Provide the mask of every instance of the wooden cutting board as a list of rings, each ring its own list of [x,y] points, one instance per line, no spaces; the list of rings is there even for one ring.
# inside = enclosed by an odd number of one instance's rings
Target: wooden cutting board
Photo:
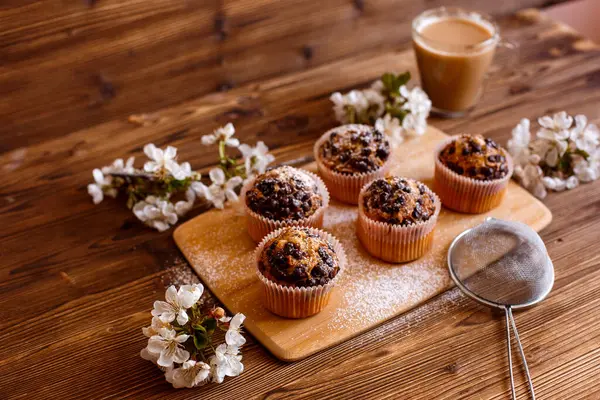
[[[314,316],[299,320],[281,318],[264,309],[261,303],[261,288],[255,273],[253,254],[256,245],[245,231],[245,217],[233,208],[209,211],[179,226],[174,233],[174,239],[185,256],[205,284],[232,313],[244,313],[247,317],[245,324],[247,330],[277,357],[285,361],[299,360],[316,352],[345,341],[395,316],[420,305],[453,285],[447,271],[446,255],[449,245],[457,234],[481,222],[488,216],[524,222],[538,231],[548,225],[552,218],[551,212],[539,201],[514,182],[510,182],[509,190],[501,206],[487,214],[465,215],[442,209],[437,226],[432,250],[422,258],[413,262],[397,265],[385,263],[370,256],[363,250],[355,235],[355,227],[357,208],[333,201],[326,213],[324,227],[341,241],[348,256],[349,264],[326,309]],[[430,186],[433,175],[433,153],[436,145],[447,136],[437,129],[430,126],[426,135],[406,141],[393,153],[394,163],[390,173],[421,180]],[[315,163],[305,166],[309,170],[316,171]]]

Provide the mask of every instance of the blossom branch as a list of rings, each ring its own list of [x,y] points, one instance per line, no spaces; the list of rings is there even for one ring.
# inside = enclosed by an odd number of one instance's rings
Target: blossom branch
[[[165,372],[165,379],[176,388],[201,386],[209,382],[221,383],[226,376],[232,377],[237,376],[244,371],[240,349],[247,342],[242,333],[242,325],[246,317],[241,313],[229,318],[223,309],[218,307],[206,312],[201,311],[202,303],[201,299],[204,289],[201,284],[179,286],[170,286],[165,293],[165,301],[155,301],[152,313],[152,322],[150,326],[142,329],[143,334],[149,338],[147,346],[140,353],[141,357],[152,362]],[[224,342],[215,347],[213,341],[216,329],[225,330]]]
[[[240,143],[238,139],[233,137],[236,128],[230,123],[202,137],[202,144],[207,145],[218,144],[219,161],[217,168],[213,168],[209,174],[210,182],[209,187],[202,182],[200,173],[192,170],[189,162],[177,163],[177,149],[171,146],[161,149],[152,144],[145,145],[144,152],[148,158],[141,169],[133,167],[135,159],[131,157],[125,162],[121,159],[117,159],[110,165],[93,171],[94,183],[88,185],[88,192],[92,197],[95,204],[101,203],[105,196],[116,198],[120,192],[127,196],[127,207],[132,210],[136,217],[147,225],[161,231],[167,230],[191,209],[197,199],[201,199],[217,208],[224,208],[226,201],[233,203],[238,201],[237,192],[245,180],[263,172],[274,159],[263,142],[258,142],[255,147]],[[242,155],[236,160],[227,154],[227,147],[236,148]]]
[[[380,80],[374,82],[369,89],[361,90],[353,90],[343,95],[338,92],[332,94],[330,99],[334,104],[333,108],[337,119],[341,124],[356,123],[374,125],[376,129],[387,135],[393,144],[400,144],[406,136],[423,135],[427,127],[427,120],[431,107],[431,102],[423,90],[419,86],[410,91],[406,85],[411,77],[409,71],[399,75],[388,73],[384,74]]]
[[[538,119],[539,128],[533,140],[530,128],[531,124],[528,119],[522,119],[512,132],[512,137],[508,142],[508,150],[515,162],[515,168],[514,177],[520,184],[539,198],[545,198],[548,190],[561,191],[575,188],[582,182],[594,181],[600,177],[600,131],[596,125],[590,124],[584,115],[578,115],[573,118],[563,111],[551,116],[545,116]]]

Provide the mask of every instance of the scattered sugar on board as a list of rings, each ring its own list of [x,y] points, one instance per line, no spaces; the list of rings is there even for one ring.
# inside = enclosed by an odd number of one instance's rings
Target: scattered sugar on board
[[[451,282],[446,269],[445,252],[441,243],[434,243],[434,249],[422,258],[411,263],[394,265],[382,262],[372,257],[365,252],[354,234],[356,219],[356,207],[333,204],[327,212],[323,227],[338,238],[344,247],[349,263],[346,273],[341,277],[338,289],[341,299],[336,308],[331,310],[331,318],[327,324],[327,329],[334,331],[354,330],[375,324],[401,312],[409,310],[451,286]],[[202,275],[207,284],[221,291],[227,291],[240,286],[240,282],[255,279],[255,268],[253,260],[254,243],[249,240],[245,231],[244,220],[236,216],[232,210],[223,212],[223,223],[216,223],[206,227],[201,231],[192,233],[183,251],[194,266],[202,269]],[[252,304],[244,304],[245,313],[261,313],[259,301]],[[417,313],[411,312],[413,324],[433,309],[425,307],[419,307],[424,310]],[[324,327],[306,324],[306,329],[298,335],[310,337],[313,331]],[[474,223],[460,223],[449,229],[458,233]]]
[[[369,325],[383,320],[401,311],[407,310],[438,293],[451,284],[445,266],[445,252],[432,251],[419,260],[402,265],[393,265],[379,261],[369,256],[362,248],[356,237],[348,232],[354,232],[357,211],[351,207],[335,207],[335,211],[327,215],[325,226],[342,242],[349,261],[348,273],[344,276],[339,285],[343,295],[343,302],[336,310],[328,326],[332,330],[342,330],[364,325]]]

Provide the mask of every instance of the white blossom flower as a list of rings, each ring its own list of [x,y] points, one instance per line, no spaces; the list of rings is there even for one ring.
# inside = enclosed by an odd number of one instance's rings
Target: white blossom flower
[[[381,92],[377,90],[371,89],[367,89],[363,91],[363,95],[366,100],[368,104],[367,108],[369,115],[376,118],[382,115],[385,109],[385,99]]]
[[[404,85],[399,88],[399,90],[402,97],[406,100],[402,107],[404,110],[409,110],[411,114],[418,115],[422,115],[427,118],[431,109],[432,104],[425,91],[418,86],[410,90]]]
[[[369,102],[361,90],[353,90],[344,95],[338,92],[333,93],[330,97],[330,99],[334,104],[334,110],[337,120],[342,124],[351,122],[349,118],[348,109],[353,108],[358,115],[366,111],[369,107]]]
[[[544,185],[547,189],[559,192],[560,191],[564,191],[566,188],[566,181],[560,178],[556,177],[555,177],[546,176],[542,178]]]
[[[569,129],[574,119],[562,110],[561,112],[554,114],[553,117],[545,116],[538,119],[538,122],[542,128],[537,132],[537,136],[542,139],[545,139],[551,141],[560,141],[568,139],[570,135]]]
[[[246,144],[241,144],[238,149],[242,154],[245,166],[246,176],[249,177],[258,174],[264,173],[268,165],[274,161],[275,157],[271,154],[269,154],[269,148],[261,141],[259,141],[254,148]]]
[[[207,364],[203,362],[197,362],[193,360],[188,360],[184,362],[180,368],[175,368],[168,371],[165,375],[167,381],[172,384],[174,388],[184,388],[182,387],[190,388],[201,385],[207,382],[210,375],[211,367]]]
[[[158,173],[165,173],[165,171],[169,173],[175,177],[175,179],[184,179],[185,171],[175,160],[177,154],[177,150],[174,146],[169,146],[164,150],[158,148],[153,144],[147,144],[144,148],[144,152],[151,161],[146,162],[143,169],[147,172]],[[185,163],[189,168],[189,163]]]
[[[512,131],[512,138],[508,142],[508,151],[511,155],[516,165],[527,163],[530,155],[529,146],[531,139],[530,124],[530,120],[524,117]]]
[[[372,83],[370,89],[379,93],[382,93],[385,87],[382,80],[380,78]]]
[[[241,177],[237,176],[231,178],[227,181],[223,169],[217,168],[210,169],[209,175],[212,183],[208,189],[204,194],[206,199],[211,202],[216,208],[223,209],[226,200],[233,203],[238,202],[239,198],[235,191],[235,188],[242,184],[243,180]],[[197,184],[194,189],[201,187]]]
[[[570,190],[573,189],[579,185],[579,181],[577,177],[573,175],[566,179],[566,189]]]
[[[196,194],[196,195],[204,198],[208,198],[210,195],[210,191],[208,187],[204,184],[203,183],[198,181],[195,181],[191,183],[190,187]]]
[[[232,137],[235,133],[235,129],[232,123],[228,123],[223,127],[217,129],[211,134],[202,136],[202,144],[207,145],[211,145],[217,142],[223,141],[226,146],[233,147],[238,147],[240,143],[238,139]]]
[[[152,320],[151,325],[148,327],[143,327],[142,330],[143,334],[147,337],[151,337],[159,334],[159,330],[162,328],[167,328],[171,329],[172,327],[170,323],[168,322],[163,322],[160,318],[156,317],[153,317]]]
[[[173,177],[178,180],[183,180],[193,175],[193,173],[191,169],[191,166],[189,162],[185,162],[181,164],[176,164],[176,163],[172,166],[172,170],[170,171]]]
[[[177,335],[176,331],[166,328],[161,328],[158,335],[153,336],[149,339],[147,347],[148,352],[155,354],[159,354],[157,361],[157,365],[167,368],[172,368],[174,363],[183,363],[189,359],[190,354],[182,345],[190,336],[186,334]]]
[[[547,165],[551,167],[556,167],[560,158],[562,157],[567,149],[568,145],[567,141],[558,141],[553,143],[550,148],[545,154],[544,160]]]
[[[145,360],[149,361],[156,365],[160,356],[160,353],[155,353],[149,352],[147,348],[143,348],[140,352],[140,357]]]
[[[587,118],[583,115],[576,115],[575,120],[576,125],[570,132],[570,138],[573,142],[578,150],[582,150],[589,154],[593,153],[600,143],[600,133],[597,126],[594,124],[588,124]]]
[[[186,192],[186,200],[177,201],[174,206],[176,214],[180,217],[185,215],[193,207],[196,197],[194,189],[190,187]]]
[[[243,372],[244,368],[243,364],[241,363],[242,357],[239,353],[239,347],[221,344],[215,349],[215,355],[211,358],[210,362],[212,370],[212,380],[217,383],[222,383],[225,376],[235,377],[239,375]]]
[[[225,339],[226,343],[231,346],[240,347],[246,343],[246,339],[241,335],[241,326],[246,318],[244,314],[238,312],[230,321],[228,331],[226,332]]]
[[[178,217],[174,206],[170,201],[153,196],[148,196],[145,200],[137,202],[133,207],[133,211],[137,218],[145,224],[162,232],[168,229],[178,221]]]
[[[412,136],[420,136],[426,133],[427,125],[427,116],[424,114],[417,114],[409,113],[404,117],[402,122],[402,126],[406,133]]]
[[[99,204],[104,198],[105,194],[111,197],[115,198],[118,194],[117,189],[111,186],[113,178],[109,176],[104,175],[102,171],[97,168],[93,170],[93,175],[95,183],[87,185],[87,189],[88,193],[92,196],[94,204]]]
[[[591,154],[588,160],[581,158],[575,163],[573,170],[579,181],[584,182],[590,182],[600,178],[600,147]]]
[[[161,321],[169,323],[176,319],[178,324],[184,326],[188,321],[188,316],[186,310],[188,309],[198,302],[203,292],[203,286],[200,284],[195,284],[193,285],[181,285],[178,291],[173,285],[168,288],[165,295],[165,301],[155,301],[152,315],[159,318]]]
[[[131,174],[135,172],[133,165],[136,158],[132,156],[128,158],[125,163],[122,158],[116,158],[110,166],[106,166],[101,169],[104,174],[116,173]]]
[[[524,167],[520,166],[516,166],[514,170],[514,174],[520,181],[521,185],[529,191],[536,197],[542,199],[546,197],[547,193],[544,183],[542,180],[543,176],[543,172],[539,165],[529,163]]]
[[[375,129],[385,134],[393,145],[397,145],[403,142],[403,129],[398,118],[391,117],[389,113],[382,118],[377,119],[375,123]]]

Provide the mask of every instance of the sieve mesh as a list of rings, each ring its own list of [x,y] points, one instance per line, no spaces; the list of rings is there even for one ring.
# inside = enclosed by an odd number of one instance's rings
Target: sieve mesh
[[[450,248],[448,262],[452,277],[463,291],[475,299],[488,305],[499,307],[510,306],[517,308],[529,306],[541,301],[551,290],[554,280],[553,266],[543,242],[537,233],[527,225],[517,222],[488,218],[484,223],[464,232],[455,239]]]

